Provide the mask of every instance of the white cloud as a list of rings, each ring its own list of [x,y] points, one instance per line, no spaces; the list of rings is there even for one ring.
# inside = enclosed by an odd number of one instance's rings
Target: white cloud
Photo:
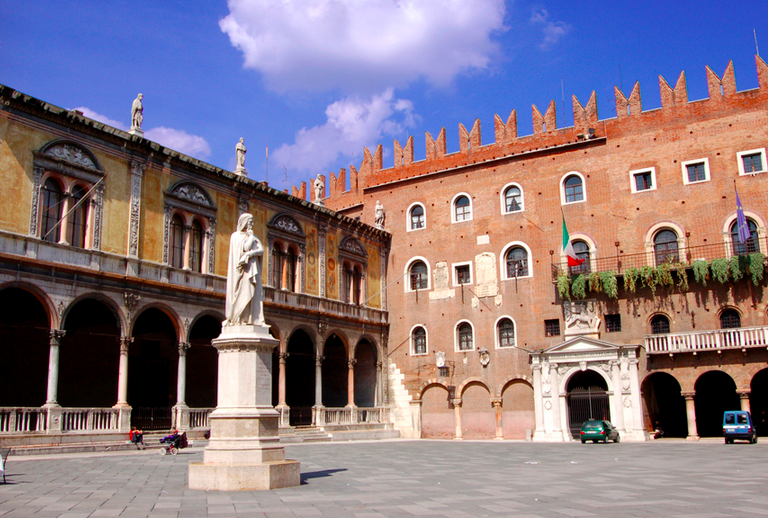
[[[543,42],[538,46],[543,50],[549,50],[557,44],[563,36],[571,30],[571,26],[564,22],[558,21],[554,22],[549,20],[549,14],[546,9],[538,7],[532,10],[532,14],[530,19],[530,23],[536,25],[542,25],[542,33],[544,37]]]
[[[211,154],[211,150],[209,145],[203,137],[189,134],[182,130],[164,127],[151,128],[145,131],[144,137],[159,143],[166,147],[190,156],[201,159],[207,159]],[[82,112],[84,116],[125,131],[128,131],[128,126],[119,121],[113,120],[86,107],[78,107],[73,110]]]
[[[71,110],[74,111],[78,111],[82,113],[85,117],[96,120],[103,123],[116,128],[126,131],[128,128],[126,125],[118,121],[113,120],[106,116],[98,113],[86,107],[78,107]]]
[[[411,101],[403,99],[394,99],[394,89],[390,88],[380,94],[372,96],[369,101],[354,97],[347,97],[328,106],[326,110],[327,122],[323,125],[310,128],[303,128],[297,133],[293,144],[285,144],[275,151],[273,156],[280,168],[286,167],[293,173],[315,173],[325,170],[341,159],[356,160],[361,159],[364,146],[375,147],[383,135],[392,136],[400,134],[416,123]]]
[[[504,0],[304,0],[228,0],[230,14],[220,21],[220,27],[229,37],[232,44],[243,52],[245,67],[257,70],[262,74],[268,87],[277,90],[365,89],[370,92],[380,91],[389,86],[402,87],[421,77],[436,85],[444,85],[459,73],[473,69],[485,69],[499,47],[492,38],[494,31],[503,30]]]
[[[182,130],[164,127],[157,127],[145,131],[145,138],[155,141],[164,146],[187,155],[201,159],[207,159],[211,154],[211,150],[209,145],[203,137],[189,134]]]

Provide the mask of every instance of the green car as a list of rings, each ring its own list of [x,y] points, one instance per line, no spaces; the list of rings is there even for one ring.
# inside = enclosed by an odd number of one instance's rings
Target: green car
[[[607,442],[612,439],[615,443],[620,442],[620,436],[618,431],[610,422],[602,420],[588,420],[583,423],[580,434],[582,444],[589,440],[595,443],[599,441]]]

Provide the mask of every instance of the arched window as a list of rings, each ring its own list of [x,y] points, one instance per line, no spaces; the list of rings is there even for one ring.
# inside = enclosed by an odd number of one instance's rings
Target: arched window
[[[422,261],[415,261],[410,267],[410,286],[412,291],[428,288],[428,270],[426,264]]]
[[[504,193],[504,200],[505,212],[508,213],[520,211],[522,210],[522,194],[520,188],[516,186],[509,186]]]
[[[410,217],[409,222],[410,226],[410,230],[416,230],[420,229],[425,228],[425,218],[424,207],[420,205],[414,205],[410,211]]]
[[[82,186],[77,185],[72,188],[70,202],[70,207],[74,208],[68,216],[67,240],[71,246],[85,249],[87,213],[88,207],[86,203],[83,199],[87,192]]]
[[[198,220],[194,220],[191,227],[190,246],[190,258],[189,258],[191,270],[195,272],[201,272],[202,262],[203,234],[203,228],[201,224]]]
[[[571,175],[564,181],[565,199],[566,204],[585,200],[584,199],[583,184],[581,176],[576,175]]]
[[[425,328],[420,326],[414,328],[411,336],[412,340],[413,354],[417,355],[426,354],[427,352],[427,339],[426,332]]]
[[[662,230],[654,236],[654,250],[656,261],[656,265],[679,262],[678,241],[678,237],[676,233],[671,230]]]
[[[572,244],[577,259],[584,260],[580,265],[570,267],[571,274],[586,274],[591,272],[589,245],[584,241],[580,240],[576,240],[572,242]]]
[[[651,320],[651,326],[652,334],[666,334],[670,333],[670,323],[668,317],[664,315],[655,315]]]
[[[345,261],[342,266],[343,285],[342,301],[354,304],[361,304],[361,299],[362,271],[360,267],[349,262]]]
[[[750,218],[746,220],[750,233],[750,237],[743,244],[739,238],[738,221],[734,221],[730,231],[733,248],[732,249],[734,255],[746,255],[752,253],[759,252],[757,226]]]
[[[458,326],[458,345],[460,351],[468,351],[474,349],[473,336],[472,326],[468,323],[464,322]]]
[[[516,345],[515,340],[515,326],[511,319],[507,318],[502,318],[497,325],[497,334],[499,347],[513,347]]]
[[[455,220],[456,222],[465,221],[471,220],[472,218],[470,201],[468,197],[464,195],[460,195],[454,202],[454,208]]]
[[[726,309],[721,313],[720,318],[721,329],[728,329],[741,328],[741,323],[740,314],[734,309]]]
[[[526,249],[520,246],[516,246],[509,249],[506,254],[505,259],[507,278],[524,277],[529,276],[528,263],[528,254]]]
[[[274,243],[271,251],[272,267],[272,280],[273,286],[277,289],[281,289],[283,284],[283,254],[280,246],[277,242]]]
[[[55,243],[59,242],[60,230],[60,222],[62,218],[63,200],[63,194],[60,184],[49,177],[45,182],[43,188],[42,232],[41,236],[44,240]]]
[[[184,264],[184,225],[180,216],[176,213],[171,220],[170,225],[170,266],[177,268],[183,268]]]

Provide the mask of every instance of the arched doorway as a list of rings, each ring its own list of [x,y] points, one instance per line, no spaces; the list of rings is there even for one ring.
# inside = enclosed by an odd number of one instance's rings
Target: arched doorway
[[[688,434],[687,418],[685,400],[681,393],[681,388],[678,382],[672,375],[662,372],[658,372],[650,375],[643,381],[641,391],[648,417],[648,425],[652,430],[658,427],[663,431],[664,437],[678,437],[685,438]]]
[[[349,369],[348,362],[347,350],[344,343],[338,335],[332,334],[327,340],[324,347],[323,354],[325,358],[322,363],[322,392],[323,404],[325,407],[336,408],[345,407],[348,403],[348,373]]]
[[[490,401],[490,393],[487,387],[480,383],[471,383],[464,390],[461,397],[461,415],[462,437],[468,439],[493,439],[495,436],[495,412]]]
[[[450,402],[450,392],[444,387],[440,385],[431,385],[425,389],[422,395],[421,411],[422,433],[422,438],[430,438],[451,439],[455,437],[455,421],[454,410]]]
[[[66,333],[61,341],[60,352],[58,396],[59,404],[64,407],[97,408],[112,407],[117,401],[119,358],[120,350],[119,346],[120,328],[117,320],[111,309],[102,302],[94,299],[85,299],[76,303],[66,315],[63,326]]]
[[[535,427],[534,400],[534,393],[533,388],[530,384],[523,380],[512,380],[505,387],[502,394],[502,421],[503,435],[505,439],[525,439],[527,430],[533,431]]]
[[[50,347],[48,315],[42,303],[32,293],[20,288],[8,288],[0,291],[0,406],[11,407],[38,407],[43,405],[46,401],[49,351]]]
[[[377,356],[375,346],[366,340],[362,340],[357,346],[355,350],[355,356],[356,362],[354,366],[354,401],[356,406],[366,408],[376,407],[376,389],[377,379],[376,368]]]
[[[757,429],[758,435],[763,436],[768,435],[768,369],[763,369],[754,375],[751,382],[750,399],[750,405],[753,421]]]
[[[168,430],[172,426],[171,413],[176,401],[178,366],[178,338],[172,321],[161,309],[151,308],[139,314],[133,329],[133,341],[129,349],[129,368],[128,401],[132,407],[131,424],[145,430]]]
[[[609,399],[607,392],[608,388],[605,379],[595,371],[587,370],[575,373],[568,382],[567,391],[568,412],[570,433],[573,438],[578,438],[582,424],[588,420],[593,419],[610,421],[611,417]]]
[[[195,322],[190,331],[189,339],[190,347],[187,353],[186,364],[186,404],[192,408],[211,408],[217,406],[218,356],[217,350],[211,345],[211,341],[221,335],[221,322],[215,317],[208,315],[204,315]]]
[[[700,376],[696,382],[694,399],[696,416],[697,432],[700,437],[718,437],[722,436],[723,413],[728,410],[740,410],[740,400],[736,392],[736,385],[732,378],[726,373],[719,371],[710,371]]]
[[[315,350],[313,342],[307,333],[302,330],[296,330],[290,337],[287,344],[286,373],[286,403],[290,408],[290,415],[289,422],[290,426],[308,425],[312,424],[312,407],[315,403]]]

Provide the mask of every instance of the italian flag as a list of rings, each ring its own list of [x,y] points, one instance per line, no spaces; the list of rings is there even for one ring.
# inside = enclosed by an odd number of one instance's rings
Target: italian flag
[[[562,241],[563,250],[567,256],[568,260],[568,266],[572,267],[581,265],[584,261],[584,259],[578,259],[571,243],[565,220],[563,215],[563,227],[562,225],[563,243]]]

